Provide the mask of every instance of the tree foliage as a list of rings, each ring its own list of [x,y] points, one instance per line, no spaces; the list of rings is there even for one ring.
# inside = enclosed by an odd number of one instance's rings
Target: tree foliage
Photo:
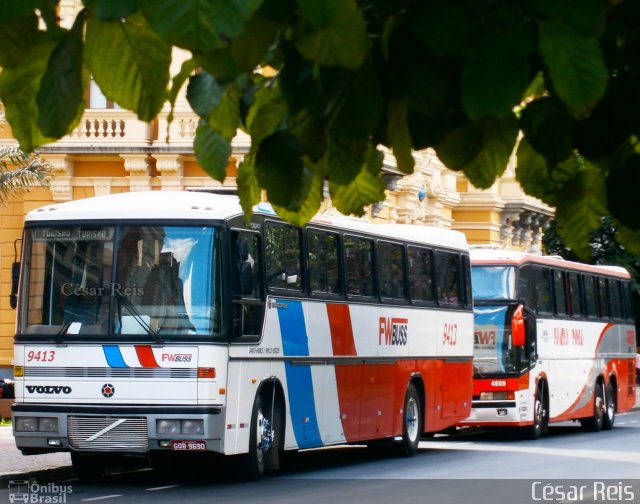
[[[194,146],[197,158],[214,178],[223,179],[230,142],[238,127],[252,135],[252,148],[239,168],[239,193],[246,211],[257,201],[261,187],[288,219],[303,223],[318,209],[324,180],[328,180],[336,207],[357,214],[382,196],[380,156],[375,153],[383,145],[392,150],[403,173],[413,171],[412,151],[432,147],[448,167],[461,171],[479,188],[489,187],[505,168],[512,150],[517,146],[517,176],[526,192],[558,208],[558,226],[567,243],[579,254],[587,255],[589,231],[598,225],[601,215],[612,214],[624,239],[639,245],[640,216],[633,196],[640,180],[640,99],[640,2],[633,0],[165,0],[86,0],[70,31],[56,24],[56,0],[4,0],[0,5],[0,96],[17,140],[28,151],[72,131],[80,117],[89,72],[107,96],[149,122],[188,80],[188,101],[201,119]],[[192,57],[177,76],[170,76],[171,49],[175,46],[191,51]],[[256,66],[271,67],[274,73],[254,73]]]
[[[0,146],[0,204],[4,204],[7,199],[12,196],[21,191],[27,190],[35,185],[44,186],[48,185],[50,172],[50,165],[36,154],[28,155],[16,147],[4,147]]]

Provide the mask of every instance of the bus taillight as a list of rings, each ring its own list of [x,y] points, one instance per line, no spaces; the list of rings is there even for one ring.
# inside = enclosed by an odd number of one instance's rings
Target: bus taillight
[[[525,342],[525,327],[523,313],[524,306],[519,304],[513,314],[511,324],[513,346],[524,346]]]

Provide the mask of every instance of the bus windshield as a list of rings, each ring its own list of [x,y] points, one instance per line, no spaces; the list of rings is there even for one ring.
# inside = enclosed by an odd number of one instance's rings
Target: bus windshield
[[[73,227],[50,227],[28,228],[25,233],[25,244],[20,314],[18,326],[18,334],[70,336],[79,335],[144,335],[158,337],[162,335],[211,335],[219,324],[213,313],[219,313],[219,256],[217,252],[215,228],[209,227],[151,226],[100,226],[84,225]]]
[[[493,301],[500,300],[516,300],[515,283],[515,267],[511,266],[472,266],[472,288],[474,301],[481,300],[489,300]]]

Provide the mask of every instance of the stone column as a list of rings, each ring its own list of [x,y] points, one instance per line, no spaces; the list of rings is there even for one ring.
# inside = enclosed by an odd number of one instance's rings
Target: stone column
[[[73,197],[73,191],[72,184],[74,168],[74,162],[72,157],[66,154],[48,154],[42,157],[52,166],[51,173],[50,189],[53,201],[70,201]]]
[[[151,190],[150,169],[150,159],[147,154],[123,154],[119,155],[124,159],[124,167],[128,174],[130,190],[131,192],[140,191],[146,191]]]
[[[160,173],[161,189],[164,190],[182,190],[184,187],[183,177],[184,173],[183,159],[180,155],[172,154],[154,154],[154,158],[156,159],[156,170]]]

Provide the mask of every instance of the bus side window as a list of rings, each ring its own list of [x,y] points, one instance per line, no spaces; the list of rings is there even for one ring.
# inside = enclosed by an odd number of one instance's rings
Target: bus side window
[[[428,249],[410,246],[408,248],[410,294],[412,301],[431,302],[434,300],[433,287],[433,258],[432,251]]]
[[[233,257],[236,268],[235,275],[236,279],[234,289],[236,293],[234,297],[236,336],[254,336],[258,337],[261,333],[265,307],[263,298],[262,279],[260,255],[260,238],[256,233],[235,231],[232,235],[232,249]]]
[[[598,305],[597,290],[597,286],[594,277],[590,275],[583,275],[583,285],[585,297],[585,302],[586,314],[587,318],[597,318],[599,315]]]
[[[551,274],[548,268],[539,267],[535,267],[533,277],[534,283],[533,287],[537,292],[536,313],[552,314],[553,310],[553,303],[551,285]]]
[[[523,302],[525,306],[534,311],[536,310],[537,304],[537,290],[534,285],[534,271],[532,267],[527,265],[521,267],[518,273],[518,301]]]
[[[379,283],[379,290],[381,298],[386,298],[400,300],[406,299],[405,283],[404,278],[404,249],[402,245],[386,242],[379,241],[377,245],[377,263]]]
[[[375,293],[374,291],[373,272],[373,240],[349,236],[345,236],[344,241],[344,257],[347,294],[351,295],[372,297]]]
[[[267,281],[268,288],[284,289],[295,291],[300,291],[302,286],[301,269],[301,248],[300,229],[291,226],[272,223],[266,223],[265,246]]]
[[[307,263],[310,292],[317,294],[341,294],[340,284],[339,253],[339,239],[337,234],[315,230],[309,230],[307,234],[308,254]]]
[[[575,318],[579,318],[583,316],[582,299],[579,279],[578,274],[574,272],[570,272],[568,275],[568,289],[569,305],[571,309],[571,315]]]
[[[600,317],[606,319],[610,318],[610,313],[609,298],[607,290],[607,286],[606,279],[598,276],[597,280],[599,299],[600,313]]]
[[[620,281],[612,279],[608,279],[608,292],[610,301],[611,317],[616,320],[622,320],[622,300],[620,290]]]
[[[555,299],[555,308],[556,314],[563,316],[567,314],[567,304],[566,287],[565,274],[563,271],[555,270],[553,273],[553,279]]]
[[[446,252],[436,251],[436,286],[438,294],[438,300],[441,305],[458,305],[460,302],[460,275],[458,261],[458,255]]]

